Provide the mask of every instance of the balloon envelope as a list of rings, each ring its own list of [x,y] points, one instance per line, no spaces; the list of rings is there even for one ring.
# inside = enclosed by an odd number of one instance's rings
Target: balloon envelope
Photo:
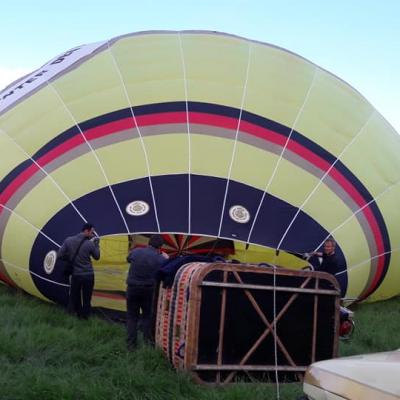
[[[360,300],[388,298],[399,293],[400,272],[398,268],[399,217],[400,139],[396,132],[363,96],[339,78],[297,55],[277,47],[226,34],[211,32],[186,31],[182,32],[146,32],[122,36],[103,42],[73,48],[3,90],[0,97],[0,280],[37,296],[57,302],[65,302],[69,287],[56,261],[56,251],[67,236],[77,233],[85,221],[92,222],[101,236],[103,257],[97,265],[94,304],[119,309],[124,307],[123,297],[129,236],[161,232],[165,234],[216,238],[234,242],[235,253],[229,257],[249,262],[265,261],[295,268],[305,266],[297,255],[319,249],[326,238],[331,236],[336,240],[339,263],[336,274],[344,296]]]

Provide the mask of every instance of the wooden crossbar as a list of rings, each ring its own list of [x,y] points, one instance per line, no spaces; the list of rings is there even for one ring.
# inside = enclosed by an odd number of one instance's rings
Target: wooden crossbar
[[[276,368],[280,371],[285,371],[302,372],[306,370],[308,366],[278,366],[277,368],[273,365],[274,366],[264,365],[231,365],[227,364],[223,365],[207,364],[199,364],[192,367],[193,370],[198,371],[275,371]]]
[[[264,285],[242,284],[213,282],[211,281],[204,281],[198,285],[200,286],[217,287],[239,289],[263,290],[267,290],[271,291],[275,289],[273,286]],[[277,286],[275,290],[277,291],[281,291],[299,293],[317,294],[332,295],[338,295],[340,294],[337,290],[317,289],[309,288],[311,289],[306,289],[299,287],[279,287]]]

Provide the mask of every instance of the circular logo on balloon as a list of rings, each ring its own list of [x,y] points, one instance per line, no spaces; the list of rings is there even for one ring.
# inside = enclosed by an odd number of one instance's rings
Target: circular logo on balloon
[[[149,211],[150,207],[145,201],[143,201],[137,200],[130,203],[126,206],[126,211],[129,215],[134,216],[140,216],[144,215]]]
[[[250,214],[248,210],[244,207],[240,205],[233,205],[229,210],[229,214],[232,220],[233,220],[238,223],[247,223],[250,219]]]
[[[57,255],[56,251],[54,250],[52,250],[45,256],[43,264],[44,269],[47,274],[51,274],[53,271],[56,263]]]

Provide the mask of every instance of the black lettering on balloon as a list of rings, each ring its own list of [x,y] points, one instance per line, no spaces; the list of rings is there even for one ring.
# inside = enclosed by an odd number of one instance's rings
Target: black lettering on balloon
[[[8,97],[14,94],[17,89],[23,89],[25,85],[33,82],[39,77],[44,75],[44,74],[49,71],[44,69],[38,72],[34,75],[25,81],[14,88],[9,92],[2,96],[0,100],[3,100]]]
[[[50,65],[58,64],[62,62],[69,56],[74,52],[80,49],[80,47],[73,49],[66,52],[57,58],[57,59],[50,63]]]

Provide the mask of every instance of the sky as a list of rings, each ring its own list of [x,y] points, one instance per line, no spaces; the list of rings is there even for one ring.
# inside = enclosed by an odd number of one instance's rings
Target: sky
[[[400,132],[400,0],[337,0],[333,1],[313,0],[201,0],[153,0],[71,0],[62,2],[43,0],[2,0],[0,4],[0,90],[16,79],[36,69],[64,51],[79,45],[105,40],[122,34],[146,30],[170,30],[203,29],[230,33],[283,47],[304,57],[341,78],[355,88]]]

